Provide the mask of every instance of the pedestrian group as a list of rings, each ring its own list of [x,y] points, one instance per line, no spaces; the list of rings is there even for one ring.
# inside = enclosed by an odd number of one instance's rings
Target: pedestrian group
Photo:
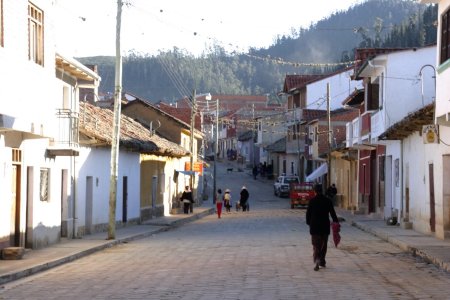
[[[215,200],[216,204],[216,211],[217,209],[218,218],[221,218],[222,213],[222,209],[224,206],[227,213],[231,212],[231,209],[233,206],[232,198],[230,189],[225,189],[223,196],[220,187],[217,191]],[[235,205],[236,211],[242,210],[243,211],[249,211],[249,193],[246,186],[242,186],[240,193],[240,198],[236,201]]]

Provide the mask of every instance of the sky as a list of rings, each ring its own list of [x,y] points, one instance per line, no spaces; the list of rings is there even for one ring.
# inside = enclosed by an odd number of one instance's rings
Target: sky
[[[229,52],[245,52],[250,48],[264,48],[273,44],[277,36],[290,35],[293,29],[305,28],[337,11],[345,10],[353,5],[363,2],[363,0],[281,0],[273,1],[229,0],[225,1],[206,0],[123,0],[120,42],[122,55],[132,52],[144,55],[155,55],[162,51],[171,50],[175,47],[193,55],[200,55],[210,47],[217,44]],[[117,0],[55,0],[59,12],[56,22],[58,49],[63,54],[78,57],[102,55],[115,55],[116,47],[116,30]]]

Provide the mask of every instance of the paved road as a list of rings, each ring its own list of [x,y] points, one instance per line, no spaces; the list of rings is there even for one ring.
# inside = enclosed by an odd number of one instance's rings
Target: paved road
[[[250,192],[251,209],[249,213],[240,212],[224,213],[222,220],[213,215],[148,238],[117,246],[36,275],[7,284],[0,288],[0,299],[209,299],[438,299],[449,299],[450,275],[402,251],[394,246],[347,224],[342,225],[342,242],[337,250],[330,242],[327,267],[317,272],[313,271],[312,254],[309,234],[304,218],[305,210],[290,210],[287,198],[275,198],[271,185],[252,178],[244,172],[227,173],[220,169],[218,187],[231,188],[233,199],[237,198],[241,186],[245,184]]]

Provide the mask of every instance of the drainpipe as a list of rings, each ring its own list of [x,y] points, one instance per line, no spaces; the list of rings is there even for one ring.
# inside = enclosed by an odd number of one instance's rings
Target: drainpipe
[[[77,203],[76,190],[76,186],[77,180],[75,166],[75,159],[77,159],[73,156],[71,161],[72,163],[72,196],[73,202],[72,207],[73,205],[73,211],[72,216],[73,220],[72,239],[76,238],[76,234],[77,216],[77,208],[76,201]]]
[[[78,236],[76,235],[77,217],[77,196],[76,189],[77,185],[76,166],[76,157],[72,156],[71,162],[72,176],[71,182],[72,190],[72,202],[73,200],[72,206],[73,210],[72,215],[72,239],[74,239]],[[77,82],[74,87],[75,99],[79,99],[79,89],[78,82]],[[79,146],[79,126],[80,122],[79,115],[78,113],[78,118],[77,122],[78,124],[77,128],[78,132],[77,137],[77,141],[76,141],[78,148]],[[80,103],[75,101],[74,104],[75,106],[74,108],[79,114],[80,109]],[[85,114],[85,108],[84,106],[83,115]],[[85,97],[85,103],[86,101],[86,95]]]

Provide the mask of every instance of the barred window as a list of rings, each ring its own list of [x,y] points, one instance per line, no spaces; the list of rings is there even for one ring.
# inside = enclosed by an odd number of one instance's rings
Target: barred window
[[[50,180],[50,170],[47,168],[41,168],[40,171],[40,200],[43,201],[49,201]]]
[[[28,28],[29,60],[33,61],[40,65],[44,65],[44,30],[43,26],[44,22],[44,16],[43,11],[36,7],[36,6],[29,2],[28,7]]]

